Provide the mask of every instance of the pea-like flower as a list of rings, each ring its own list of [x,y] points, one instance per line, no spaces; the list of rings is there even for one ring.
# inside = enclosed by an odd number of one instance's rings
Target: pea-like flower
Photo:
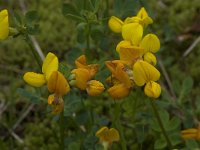
[[[57,71],[58,69],[58,60],[57,56],[50,52],[49,52],[46,57],[43,63],[42,68],[42,74],[33,72],[28,72],[24,74],[23,78],[25,81],[27,83],[32,86],[36,87],[40,87],[47,83],[47,82],[49,79],[53,71]]]
[[[140,60],[136,62],[133,67],[133,77],[135,84],[139,86],[143,86],[145,83],[145,89],[144,91],[146,95],[150,97],[155,98],[159,97],[161,92],[161,88],[160,85],[153,81],[157,81],[160,77],[160,73],[155,67],[148,63],[142,60]]]
[[[64,106],[64,102],[62,98],[62,96],[63,96],[69,92],[70,91],[70,87],[67,81],[63,75],[63,74],[58,71],[54,71],[51,75],[49,79],[47,85],[48,83],[48,89],[50,93],[54,93],[50,95],[49,94],[48,100],[48,104],[52,106],[53,108],[53,113],[56,114],[60,113],[63,110]]]
[[[108,94],[115,99],[120,99],[124,97],[128,96],[129,93],[132,86],[132,83],[130,77],[128,73],[128,71],[124,64],[121,62],[124,62],[119,60],[116,60],[112,61],[106,61],[105,63],[107,67],[112,74],[108,79],[107,81],[111,82],[112,88],[111,86],[108,90]],[[112,82],[113,81],[115,82]]]
[[[8,13],[7,9],[3,9],[5,10],[0,11],[0,40],[3,40],[7,38],[9,34],[9,24],[8,17]]]
[[[116,142],[120,140],[119,132],[114,128],[107,129],[109,128],[105,126],[105,127],[100,128],[96,133],[96,138],[97,136],[104,147],[105,149],[109,149],[107,148],[112,145],[113,142]]]
[[[192,139],[200,141],[200,123],[197,128],[192,128],[186,129],[181,131],[181,137],[185,139]]]
[[[98,64],[93,64],[87,65],[86,60],[86,59],[85,55],[81,55],[81,56],[77,58],[75,62],[77,69],[74,69],[70,72],[72,73],[71,78],[72,78],[70,82],[71,85],[74,85],[81,90],[86,90],[88,94],[88,95],[92,96],[96,96],[100,94],[104,91],[104,87],[102,83],[96,80],[92,80],[92,79],[95,75],[98,69]]]

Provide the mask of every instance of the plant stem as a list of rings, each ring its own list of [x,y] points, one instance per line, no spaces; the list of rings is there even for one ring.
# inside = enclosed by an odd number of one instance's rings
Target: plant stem
[[[115,115],[114,123],[116,127],[119,131],[120,137],[120,142],[122,150],[127,150],[126,146],[126,142],[124,134],[123,128],[120,121],[121,112],[121,108],[120,103],[115,103],[114,115]]]
[[[29,46],[34,57],[37,62],[39,69],[43,68],[42,67],[42,62],[40,58],[39,57],[39,56],[35,50],[33,45],[32,44],[31,40],[28,34],[26,37],[26,41]]]
[[[153,108],[155,116],[156,116],[158,122],[164,136],[167,142],[169,148],[172,149],[172,145],[170,140],[164,127],[161,119],[158,112],[156,107],[153,101],[154,100],[150,100],[152,108]]]
[[[60,123],[59,121],[60,129],[60,150],[64,150],[64,114],[63,110],[60,114]]]

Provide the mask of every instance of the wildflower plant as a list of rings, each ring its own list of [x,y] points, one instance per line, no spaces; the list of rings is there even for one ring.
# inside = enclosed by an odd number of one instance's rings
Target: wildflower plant
[[[60,150],[69,149],[94,149],[99,150],[118,149],[122,150],[133,149],[139,149],[140,145],[148,143],[149,149],[172,149],[177,147],[183,140],[192,139],[199,140],[199,128],[191,128],[180,131],[180,120],[175,117],[171,117],[165,108],[165,103],[160,100],[161,94],[165,90],[159,80],[162,75],[159,70],[158,65],[157,53],[160,49],[160,41],[156,33],[149,32],[148,28],[153,25],[153,20],[144,7],[141,7],[135,16],[129,16],[122,19],[115,16],[110,16],[106,10],[110,8],[107,0],[104,16],[99,10],[100,6],[100,1],[86,1],[88,7],[76,5],[79,1],[72,3],[63,3],[63,15],[77,21],[78,37],[82,32],[83,41],[78,44],[82,51],[72,58],[73,64],[64,59],[61,64],[55,52],[48,52],[45,58],[41,59],[34,49],[33,43],[31,41],[31,35],[36,35],[38,31],[37,13],[34,11],[27,12],[24,17],[15,13],[15,23],[14,27],[9,27],[9,12],[5,9],[0,11],[0,40],[5,40],[11,37],[17,37],[22,36],[28,45],[34,59],[38,64],[38,70],[33,72],[28,70],[23,74],[23,80],[33,89],[38,92],[33,94],[21,89],[21,94],[31,99],[36,99],[39,94],[39,101],[42,101],[47,107],[47,113],[54,117],[54,120],[58,120],[59,131],[59,137],[55,133]],[[118,34],[118,41],[114,44],[115,50],[112,52],[99,52],[99,48],[94,44],[100,44],[93,37],[93,32],[99,27],[98,33],[109,28],[114,34]],[[116,57],[109,56],[110,53],[117,53]],[[178,136],[172,133],[178,130]],[[83,7],[80,12],[77,7]],[[101,54],[105,54],[104,58]]]

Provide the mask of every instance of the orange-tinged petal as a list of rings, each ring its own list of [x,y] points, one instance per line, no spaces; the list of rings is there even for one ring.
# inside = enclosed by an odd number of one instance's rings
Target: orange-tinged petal
[[[160,48],[160,41],[156,35],[154,34],[147,34],[142,40],[140,44],[141,47],[145,49],[144,50],[145,53],[148,52],[156,53]]]
[[[101,94],[104,90],[105,89],[103,84],[100,82],[96,80],[91,80],[87,83],[87,87],[86,90],[88,94],[88,95],[93,96],[97,96]]]
[[[182,130],[181,133],[182,134],[196,134],[197,133],[197,129],[193,128],[189,128],[189,129]]]
[[[107,67],[114,76],[114,77],[120,81],[120,82],[125,84],[128,88],[131,87],[131,82],[127,73],[126,74],[126,70],[124,64],[123,64],[119,61],[106,61],[105,63]]]
[[[86,61],[86,56],[84,55],[82,55],[76,59],[75,62],[77,68],[85,68],[83,67],[87,66]]]
[[[93,64],[89,65],[85,68],[88,69],[89,72],[91,77],[94,77],[97,71],[98,71],[99,65],[97,64]]]
[[[111,17],[108,22],[108,25],[111,30],[116,33],[120,33],[122,28],[123,22],[123,21],[118,18],[114,16],[111,16]]]
[[[131,23],[123,25],[122,30],[122,36],[124,40],[126,40],[131,41],[134,46],[138,46],[138,45],[142,38],[143,32],[143,27],[138,23]]]
[[[157,60],[154,54],[153,54],[149,52],[145,53],[143,57],[145,59],[143,60],[155,66],[157,62]]]
[[[8,13],[7,9],[3,9],[5,10],[0,11],[0,40],[3,40],[7,38],[9,34],[9,26],[8,17]]]
[[[35,87],[39,87],[43,86],[46,82],[45,78],[43,74],[40,74],[32,72],[28,72],[26,73],[25,73],[23,77],[24,81],[30,85]]]
[[[157,81],[160,77],[160,73],[155,67],[148,63],[144,61],[140,60],[136,62],[133,67],[133,78],[136,84],[136,85],[141,86],[142,86],[146,83],[150,81]]]
[[[75,74],[76,85],[78,88],[82,90],[86,90],[87,86],[87,83],[90,79],[91,81],[91,76],[89,71],[87,69],[83,68],[77,68],[79,69],[75,69],[70,72],[73,74]]]
[[[46,57],[43,63],[42,70],[42,71],[45,75],[47,82],[50,77],[52,73],[53,72],[58,70],[58,62],[59,64],[57,56],[50,52],[49,52]]]
[[[127,88],[124,84],[118,84],[116,85],[115,85],[112,87],[108,89],[108,94],[115,99],[120,99],[125,97],[129,95],[130,89],[131,88]]]
[[[143,53],[143,49],[139,47],[133,46],[126,46],[128,47],[122,46],[119,51],[120,60],[121,60],[125,61],[127,65],[132,66],[142,54]]]
[[[161,92],[161,88],[159,84],[153,81],[148,82],[145,86],[144,91],[147,96],[153,98],[158,98],[160,96]]]
[[[62,96],[66,94],[68,91],[69,93],[70,88],[68,83],[64,76],[58,71],[54,71],[51,75],[48,82],[48,90],[52,93],[54,93],[60,96]]]

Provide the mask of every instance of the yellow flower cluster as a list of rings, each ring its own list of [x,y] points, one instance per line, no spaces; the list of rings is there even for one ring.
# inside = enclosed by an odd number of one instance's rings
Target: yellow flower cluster
[[[57,56],[50,52],[49,52],[46,57],[43,63],[42,68],[42,73],[28,72],[24,74],[23,78],[25,82],[32,86],[36,87],[40,87],[46,84],[47,84],[49,92],[52,93],[48,98],[48,103],[53,109],[53,114],[57,114],[63,111],[64,106],[64,102],[62,98],[62,97],[70,91],[70,87],[67,80],[65,78],[62,73],[58,71],[59,62]],[[86,59],[85,55],[83,55],[78,58],[77,58],[75,62],[77,69],[74,69],[70,72],[72,73],[71,78],[71,82],[70,80],[71,85],[74,85],[81,90],[86,90],[89,96],[96,96],[100,94],[104,91],[104,85],[100,82],[96,80],[92,80],[92,79],[95,75],[98,69],[98,65],[96,64],[87,65],[86,63]]]
[[[8,16],[8,12],[5,8],[4,10],[0,11],[0,40],[3,40],[7,38],[9,34],[9,27]]]
[[[136,16],[128,17],[123,21],[117,17],[113,16],[109,19],[108,25],[112,31],[117,33],[121,33],[123,40],[118,43],[116,47],[116,50],[119,55],[120,60],[108,61],[106,65],[112,74],[107,80],[110,81],[112,80],[112,87],[108,91],[109,95],[116,99],[124,97],[128,95],[131,88],[135,83],[138,86],[144,86],[145,84],[144,90],[145,94],[149,97],[154,98],[158,98],[161,93],[161,89],[160,85],[156,82],[160,77],[160,72],[154,67],[156,64],[156,56],[154,55],[160,48],[160,42],[158,38],[155,34],[151,33],[144,36],[143,34],[144,30],[149,24],[153,23],[153,20],[149,17],[147,11],[142,7],[139,11]]]

